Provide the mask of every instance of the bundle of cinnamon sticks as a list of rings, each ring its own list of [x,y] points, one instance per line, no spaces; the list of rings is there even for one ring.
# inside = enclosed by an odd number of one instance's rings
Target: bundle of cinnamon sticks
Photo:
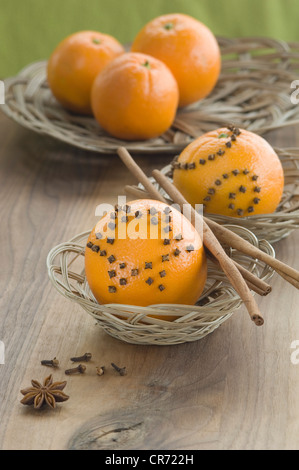
[[[218,224],[207,217],[203,217],[191,207],[191,221],[195,227],[203,226],[203,241],[207,254],[212,261],[219,265],[244,303],[252,320],[258,326],[263,325],[264,320],[254,297],[251,292],[252,290],[261,295],[266,295],[271,292],[271,286],[231,259],[224,250],[223,245],[228,246],[253,258],[261,261],[267,264],[288,282],[292,284],[294,287],[299,288],[299,272],[281,261],[264,252],[227,228]],[[183,196],[172,183],[169,178],[156,169],[152,171],[152,176],[168,195],[171,200],[165,199],[139,166],[136,163],[125,147],[120,147],[117,152],[123,162],[138,182],[142,184],[145,189],[143,190],[135,186],[126,186],[125,190],[128,195],[138,198],[151,198],[168,204],[173,203],[178,204],[181,208],[188,203]]]

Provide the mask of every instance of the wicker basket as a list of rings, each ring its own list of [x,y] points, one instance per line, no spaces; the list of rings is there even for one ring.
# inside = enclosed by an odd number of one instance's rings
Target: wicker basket
[[[298,77],[299,43],[288,43],[266,38],[240,38],[234,39],[218,38],[222,54],[222,72],[216,87],[209,97],[187,108],[179,110],[173,126],[161,137],[147,141],[125,143],[108,135],[101,129],[93,118],[76,115],[64,110],[53,97],[46,82],[46,62],[35,63],[25,68],[18,76],[5,80],[5,104],[0,107],[11,118],[20,124],[39,133],[48,135],[77,147],[100,153],[114,153],[119,146],[125,144],[129,151],[138,153],[175,152],[181,151],[191,140],[205,132],[219,127],[229,122],[257,133],[263,134],[270,130],[299,123],[299,106],[290,102],[291,82]]]
[[[75,302],[90,314],[108,334],[125,342],[136,344],[145,344],[168,345],[195,341],[202,338],[216,329],[225,321],[242,305],[242,301],[225,276],[214,264],[208,262],[208,279],[203,294],[195,306],[183,305],[162,304],[145,307],[117,304],[100,305],[95,299],[88,286],[84,271],[84,255],[86,243],[90,230],[77,236],[68,242],[61,244],[50,251],[47,260],[48,274],[56,289],[65,297]],[[273,271],[269,266],[230,249],[228,249],[229,255],[252,272],[265,281],[271,278]],[[259,241],[254,234],[245,228],[231,225],[229,228],[253,244],[274,257],[275,253],[273,247],[265,240]],[[165,321],[148,315],[178,316],[175,321]]]

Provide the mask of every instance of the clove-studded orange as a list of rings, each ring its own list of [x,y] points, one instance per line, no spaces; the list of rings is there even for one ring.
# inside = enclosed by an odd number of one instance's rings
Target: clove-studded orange
[[[275,151],[265,139],[251,132],[232,126],[228,126],[202,135],[186,147],[173,165],[174,169],[173,181],[175,185],[182,193],[191,205],[203,204],[205,212],[235,217],[241,217],[274,212],[279,204],[283,193],[284,183],[284,175],[282,165]]]
[[[154,200],[136,200],[123,207],[117,207],[102,217],[91,232],[87,244],[85,254],[85,270],[88,283],[97,301],[102,304],[111,303],[118,303],[143,306],[168,303],[194,305],[203,291],[207,275],[207,267],[205,254],[201,238],[188,219],[175,208]],[[166,318],[172,320],[176,317]]]

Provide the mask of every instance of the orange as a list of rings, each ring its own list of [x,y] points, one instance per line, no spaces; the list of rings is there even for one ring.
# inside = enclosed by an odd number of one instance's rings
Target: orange
[[[136,200],[121,208],[109,212],[96,224],[89,237],[85,253],[85,270],[88,283],[95,297],[100,304],[117,303],[142,306],[168,303],[193,305],[198,299],[203,290],[206,281],[207,271],[206,259],[202,241],[198,233],[186,217],[173,207],[154,200]]]
[[[194,18],[183,14],[167,14],[154,19],[144,26],[138,34],[133,42],[131,49],[135,52],[141,52],[152,55],[165,63],[171,70],[178,83],[180,95],[179,107],[186,106],[207,96],[214,88],[219,76],[221,67],[221,57],[219,47],[215,37],[208,27]]]
[[[165,132],[171,125],[175,117],[178,103],[178,87],[176,81],[167,66],[157,59],[144,54],[136,53],[127,53],[112,61],[96,79],[93,85],[91,99],[94,116],[102,127],[114,137],[127,140],[141,140],[153,138]]]
[[[267,141],[261,137],[251,132],[231,126],[223,128],[209,132],[199,137],[185,148],[174,165],[174,184],[183,194],[190,204],[204,204],[205,212],[235,217],[271,213],[275,211],[282,197],[284,185],[284,175],[281,163],[276,153]]]
[[[47,72],[49,85],[55,97],[65,108],[78,113],[87,114],[91,114],[90,95],[92,85],[95,78],[111,60],[124,52],[123,46],[112,36],[93,31],[83,31],[74,34],[64,39],[56,48],[49,59]]]

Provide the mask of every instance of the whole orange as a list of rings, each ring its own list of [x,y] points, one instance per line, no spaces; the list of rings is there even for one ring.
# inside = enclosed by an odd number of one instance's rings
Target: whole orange
[[[147,306],[153,304],[168,303],[193,305],[198,299],[205,285],[207,274],[207,264],[202,239],[186,217],[173,207],[154,200],[137,200],[128,203],[124,208],[117,207],[115,211],[110,211],[96,224],[89,237],[85,253],[85,270],[88,283],[95,297],[100,304],[113,303],[120,303],[132,305]]]
[[[166,131],[171,125],[175,117],[177,108],[179,95],[177,83],[167,66],[156,58],[140,53],[126,53],[111,62],[96,79],[92,87],[91,100],[94,116],[102,127],[114,137],[127,140],[144,140],[158,136]]]
[[[284,186],[284,175],[282,165],[275,151],[265,139],[252,132],[231,126],[227,128],[222,128],[202,135],[185,148],[174,165],[174,174],[173,178],[175,186],[182,192],[190,204],[204,204],[205,212],[235,217],[271,213],[275,211],[282,197]]]
[[[64,39],[56,48],[49,59],[47,71],[49,86],[57,100],[66,108],[77,113],[88,114],[92,114],[90,102],[90,95],[93,82],[96,77],[110,61],[124,52],[123,46],[112,36],[98,32],[92,31],[83,31],[71,35]]]
[[[197,20],[187,15],[181,14],[169,14],[155,18],[143,27],[134,40],[131,49],[136,52],[139,51],[153,56],[164,62],[171,70],[178,83],[180,95],[179,107],[185,106],[190,104],[207,96],[214,88],[219,76],[221,67],[221,57],[219,47],[215,37],[209,28]]]

